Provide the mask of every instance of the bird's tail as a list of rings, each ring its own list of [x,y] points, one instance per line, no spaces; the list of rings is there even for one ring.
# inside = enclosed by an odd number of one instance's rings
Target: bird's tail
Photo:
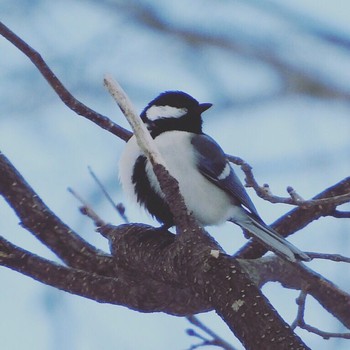
[[[290,261],[295,262],[296,260],[309,261],[311,260],[309,256],[300,250],[292,244],[263,222],[253,217],[253,215],[249,213],[244,209],[240,207],[241,208],[236,208],[240,211],[239,215],[235,215],[235,218],[230,220],[249,232],[262,243],[270,250],[274,252],[280,256],[284,257]]]

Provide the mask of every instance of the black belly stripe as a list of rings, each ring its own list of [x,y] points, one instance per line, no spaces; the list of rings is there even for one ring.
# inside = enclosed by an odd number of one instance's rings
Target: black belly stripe
[[[135,191],[137,198],[138,202],[146,208],[151,215],[155,217],[158,221],[168,227],[170,227],[174,225],[173,217],[167,204],[155,191],[151,186],[147,176],[146,170],[146,166],[147,158],[144,156],[139,156],[136,161],[134,167],[132,177],[132,182],[135,187]]]

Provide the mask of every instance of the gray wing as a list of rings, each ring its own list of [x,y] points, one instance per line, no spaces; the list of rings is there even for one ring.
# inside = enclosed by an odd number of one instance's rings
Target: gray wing
[[[256,209],[239,179],[228,162],[222,149],[213,139],[203,134],[194,136],[191,141],[194,147],[198,170],[210,181],[227,193],[233,198],[233,203],[239,204],[245,208],[240,207],[240,213],[230,220],[248,231],[261,242],[271,250],[291,261],[295,261],[296,259],[308,261],[311,259],[308,256],[282,237],[275,231],[265,224],[258,214]]]
[[[192,138],[191,142],[194,147],[198,170],[210,181],[230,195],[239,204],[243,205],[246,209],[258,219],[261,220],[253,203],[249,197],[244,187],[227,160],[225,154],[219,145],[210,137],[204,134],[196,135]]]

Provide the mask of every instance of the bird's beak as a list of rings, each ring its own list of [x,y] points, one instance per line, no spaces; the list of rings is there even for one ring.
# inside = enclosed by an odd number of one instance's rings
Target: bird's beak
[[[212,103],[201,103],[203,104],[199,104],[199,109],[200,113],[202,113],[209,109],[211,106],[212,108]]]

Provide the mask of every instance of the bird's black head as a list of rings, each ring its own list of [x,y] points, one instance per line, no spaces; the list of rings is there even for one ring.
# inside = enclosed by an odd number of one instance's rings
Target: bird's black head
[[[201,104],[191,96],[181,91],[168,91],[161,94],[149,103],[140,115],[143,121],[147,126],[153,138],[154,138],[163,132],[175,130],[186,131],[200,134],[202,131],[202,119],[201,114],[213,105],[210,103],[205,103]]]

